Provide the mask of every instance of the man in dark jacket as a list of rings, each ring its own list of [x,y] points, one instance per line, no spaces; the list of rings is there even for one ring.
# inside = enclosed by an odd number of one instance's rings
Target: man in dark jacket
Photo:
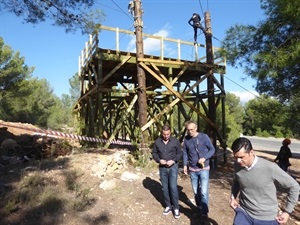
[[[289,158],[293,157],[292,156],[292,154],[290,148],[287,146],[291,144],[291,140],[287,138],[285,138],[282,142],[282,147],[281,147],[279,152],[277,156],[274,161],[274,162],[279,161],[278,164],[280,168],[287,172],[289,166],[291,166],[290,161],[289,163]]]
[[[176,219],[180,218],[179,205],[179,196],[177,184],[178,172],[178,162],[182,157],[182,152],[180,142],[175,138],[171,136],[171,131],[170,126],[164,125],[162,128],[161,137],[157,138],[155,141],[152,154],[153,158],[159,165],[159,170],[160,178],[162,185],[164,199],[166,206],[165,210],[163,212],[164,215],[168,215],[173,209],[174,216]]]
[[[201,18],[199,14],[195,13],[194,12],[192,16],[189,20],[188,23],[193,27],[194,31],[194,40],[196,44],[197,42],[197,32],[198,28],[202,30],[202,31],[205,35],[206,36],[207,34],[205,29],[201,24]]]

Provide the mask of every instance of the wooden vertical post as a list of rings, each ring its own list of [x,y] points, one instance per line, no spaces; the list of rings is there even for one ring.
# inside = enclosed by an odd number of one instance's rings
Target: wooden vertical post
[[[138,85],[137,90],[138,94],[139,122],[139,127],[142,128],[147,122],[147,106],[146,85],[146,78],[145,73],[143,69],[139,64],[139,60],[140,58],[144,58],[143,39],[143,25],[142,16],[141,1],[139,0],[134,0],[134,21],[136,37],[136,45],[137,67],[137,79]],[[148,138],[147,134],[147,130],[143,131],[140,132],[142,132],[141,137],[141,144],[142,149],[143,149],[147,148]]]
[[[211,68],[213,67],[214,63],[214,57],[212,41],[211,20],[209,12],[205,12],[205,25],[207,34],[205,40],[206,38],[206,63],[211,67],[208,71],[209,75],[207,79],[207,83],[208,99],[209,114],[208,116],[209,118],[212,122],[214,125],[216,122],[216,106],[214,90],[214,72]],[[208,125],[208,134],[212,142],[212,143],[216,148],[216,132],[214,128],[210,125]],[[215,156],[213,164],[213,167],[217,165],[217,160]]]

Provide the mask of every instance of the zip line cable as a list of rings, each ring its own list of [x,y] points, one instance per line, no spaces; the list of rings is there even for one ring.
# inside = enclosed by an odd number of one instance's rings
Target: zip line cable
[[[99,5],[100,5],[115,11],[118,12],[122,12],[123,14],[124,11],[120,9],[121,10],[118,10],[110,6],[106,5],[102,3],[100,3],[96,1],[94,2]],[[119,8],[119,7],[118,6],[118,8]]]
[[[209,12],[209,7],[208,0],[206,1],[207,3],[207,9]],[[201,0],[199,0],[199,1],[200,1]]]
[[[253,93],[247,89],[243,87],[237,83],[226,76],[224,76],[224,77],[235,84],[248,92],[254,96],[259,100],[264,102],[268,102],[268,101],[260,96]],[[300,121],[298,121],[294,118],[292,118],[292,121],[294,121],[299,124],[300,124]]]
[[[113,0],[111,0],[120,10],[122,12],[133,21],[133,18],[130,17],[127,12],[126,12]]]
[[[96,1],[95,3],[99,4],[100,5],[104,6],[111,9],[123,14],[124,14],[132,21],[134,21],[134,19],[128,15],[128,13],[123,10],[122,7],[121,7],[113,0],[111,0],[114,4],[119,10],[118,10],[114,8],[103,4]],[[120,41],[124,38],[126,34],[123,34],[118,41],[120,44]],[[129,29],[130,31],[133,26],[132,24]],[[112,47],[114,48],[117,46],[115,45]]]
[[[249,93],[254,96],[262,100],[263,100],[260,96],[253,93],[239,84],[226,76],[223,76],[230,81],[235,84]]]
[[[202,15],[204,15],[204,13],[201,2],[202,1],[198,0],[199,5],[201,10]]]
[[[204,14],[204,12],[202,7],[201,0],[198,0],[198,2],[200,6],[202,13],[203,16]],[[218,41],[221,42],[218,38],[213,35],[212,38],[213,38]],[[206,1],[207,3],[207,9],[209,12],[209,5],[208,0]],[[198,35],[199,36],[201,33]]]

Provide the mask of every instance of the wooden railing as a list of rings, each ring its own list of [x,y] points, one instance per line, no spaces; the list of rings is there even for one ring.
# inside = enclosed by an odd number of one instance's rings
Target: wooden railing
[[[96,51],[98,46],[98,39],[97,35],[89,35],[89,41],[85,43],[85,47],[84,48],[81,52],[81,55],[79,56],[78,73],[80,76],[81,70],[82,68],[92,59],[93,55]]]
[[[161,60],[165,60],[165,42],[175,43],[177,47],[177,55],[176,60],[188,60],[186,59],[182,59],[182,49],[184,45],[190,46],[194,47],[194,56],[193,60],[200,62],[205,63],[206,59],[206,46],[202,44],[196,44],[196,45],[192,42],[176,39],[161,36],[157,36],[144,33],[143,32],[143,36],[147,38],[159,40],[160,42],[160,51],[159,56]],[[85,43],[85,47],[82,51],[79,57],[79,75],[81,70],[91,59],[97,48],[99,43],[98,36],[99,34],[95,35],[89,35],[89,41]],[[136,34],[132,31],[111,27],[105,26],[101,26],[101,31],[106,30],[115,32],[115,47],[116,47],[115,51],[118,52],[120,51],[120,33],[130,35],[134,35]],[[213,47],[214,54],[216,58],[215,59],[215,64],[219,65],[226,66],[226,59],[224,58],[216,57],[217,53],[221,48]],[[199,58],[199,51],[203,52],[203,57]],[[102,32],[101,35],[105,35]]]

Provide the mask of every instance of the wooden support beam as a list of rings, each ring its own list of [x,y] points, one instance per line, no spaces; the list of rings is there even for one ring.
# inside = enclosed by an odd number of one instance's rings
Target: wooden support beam
[[[105,83],[105,81],[107,81],[114,73],[128,61],[131,57],[130,55],[128,56],[126,56],[115,68],[106,75],[105,76],[101,81],[100,83]]]
[[[145,69],[153,76],[159,81],[166,86],[166,88],[170,91],[178,98],[186,104],[196,112],[204,119],[213,127],[217,128],[215,124],[211,121],[203,114],[189,102],[185,99],[184,99],[183,95],[182,95],[173,89],[169,82],[164,82],[165,80],[159,76],[154,72],[145,64],[141,62],[140,65]]]
[[[128,115],[132,109],[138,98],[138,97],[137,93],[133,98],[131,102],[124,113],[123,114],[121,118],[118,122],[118,123],[113,132],[109,138],[108,141],[104,147],[104,148],[108,148],[111,143],[111,141],[115,139],[115,135],[120,129],[123,124],[123,123],[126,119]]]

